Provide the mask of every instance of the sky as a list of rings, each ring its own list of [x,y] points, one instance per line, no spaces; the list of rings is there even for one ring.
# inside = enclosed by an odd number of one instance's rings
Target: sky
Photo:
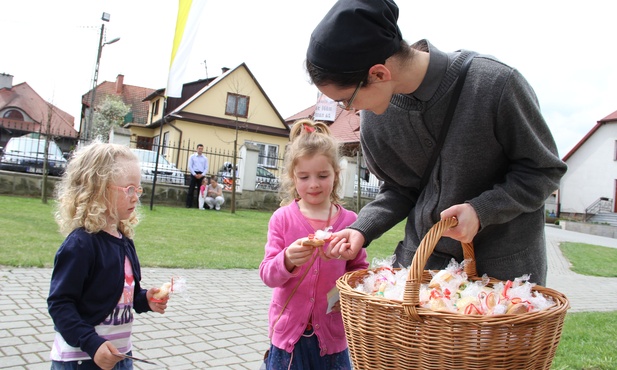
[[[532,0],[507,1],[491,0],[458,0],[422,1],[398,0],[399,23],[404,39],[411,43],[426,38],[436,47],[445,52],[468,49],[491,55],[520,71],[532,85],[538,97],[543,114],[554,136],[561,157],[567,154],[597,122],[617,110],[617,31],[614,26],[614,7],[610,1]],[[13,84],[26,82],[45,100],[79,119],[82,95],[92,89],[101,25],[105,23],[105,41],[120,37],[119,42],[103,46],[97,83],[116,80],[117,75],[123,74],[125,84],[157,89],[166,87],[178,7],[178,0],[22,0],[2,2],[0,14],[0,73],[13,75]],[[233,68],[245,62],[283,119],[315,104],[318,90],[310,83],[303,65],[311,32],[333,4],[335,0],[206,0],[203,17],[187,66],[184,82],[219,76],[223,67]],[[110,13],[110,22],[101,21],[102,12]]]

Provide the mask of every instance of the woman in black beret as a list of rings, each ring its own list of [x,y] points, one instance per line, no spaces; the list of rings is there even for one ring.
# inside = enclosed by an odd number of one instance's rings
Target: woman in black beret
[[[530,282],[545,284],[547,268],[544,231],[545,218],[544,202],[557,187],[567,167],[559,158],[553,137],[542,115],[534,90],[517,70],[489,56],[463,51],[444,53],[425,39],[410,45],[404,41],[398,26],[398,8],[392,0],[338,0],[313,31],[307,51],[306,67],[312,83],[324,94],[338,102],[342,109],[360,110],[361,144],[369,170],[384,182],[376,199],[362,209],[357,220],[347,229],[336,233],[328,252],[330,257],[352,259],[359,250],[406,218],[405,237],[395,249],[396,266],[408,267],[422,238],[435,223],[444,218],[457,217],[458,225],[444,233],[425,269],[444,269],[453,258],[460,262],[463,258],[460,242],[474,242],[478,273],[505,280],[531,274]],[[460,89],[458,101],[454,98],[456,89]]]

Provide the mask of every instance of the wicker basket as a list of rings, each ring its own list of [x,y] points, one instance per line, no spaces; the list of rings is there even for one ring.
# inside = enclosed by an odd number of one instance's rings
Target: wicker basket
[[[444,230],[457,224],[454,218],[436,223],[423,239],[412,262],[406,284],[403,301],[386,299],[359,292],[354,289],[367,275],[370,270],[361,270],[347,273],[336,282],[340,291],[341,307],[345,329],[354,370],[373,369],[498,369],[529,370],[550,369],[561,335],[564,319],[570,304],[564,295],[554,290],[535,285],[534,290],[552,298],[556,305],[542,311],[515,315],[467,315],[434,311],[420,307],[419,299],[420,285],[431,280],[431,274],[423,268]],[[474,262],[467,264],[466,272],[470,280],[478,280]],[[473,259],[473,244],[463,244],[465,259]],[[499,281],[491,278],[490,287]]]

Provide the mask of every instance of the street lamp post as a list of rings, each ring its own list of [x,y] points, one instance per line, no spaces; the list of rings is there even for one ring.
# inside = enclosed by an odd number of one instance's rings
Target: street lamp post
[[[89,112],[88,117],[85,123],[84,131],[81,138],[87,142],[91,139],[91,132],[93,124],[94,108],[96,91],[98,80],[98,74],[102,50],[105,45],[114,43],[120,40],[119,36],[107,42],[103,42],[105,23],[102,23],[101,27],[98,50],[96,62],[93,82],[93,86],[91,91],[90,100],[90,108]],[[110,13],[103,13],[102,17],[101,19],[105,22],[109,22],[110,17]]]

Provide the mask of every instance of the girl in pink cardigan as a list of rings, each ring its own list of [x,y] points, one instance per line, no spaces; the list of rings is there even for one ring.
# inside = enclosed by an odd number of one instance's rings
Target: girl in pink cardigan
[[[282,199],[281,206],[270,218],[264,258],[259,269],[261,280],[274,291],[269,311],[269,332],[271,347],[265,360],[267,369],[352,369],[340,310],[337,305],[332,309],[328,307],[328,294],[335,286],[336,280],[348,271],[368,268],[364,249],[352,260],[326,259],[322,247],[312,247],[303,243],[309,235],[322,235],[344,229],[356,220],[357,214],[340,206],[338,193],[340,168],[338,144],[325,124],[308,120],[299,120],[291,129],[290,138],[291,142],[286,150],[281,193]]]

